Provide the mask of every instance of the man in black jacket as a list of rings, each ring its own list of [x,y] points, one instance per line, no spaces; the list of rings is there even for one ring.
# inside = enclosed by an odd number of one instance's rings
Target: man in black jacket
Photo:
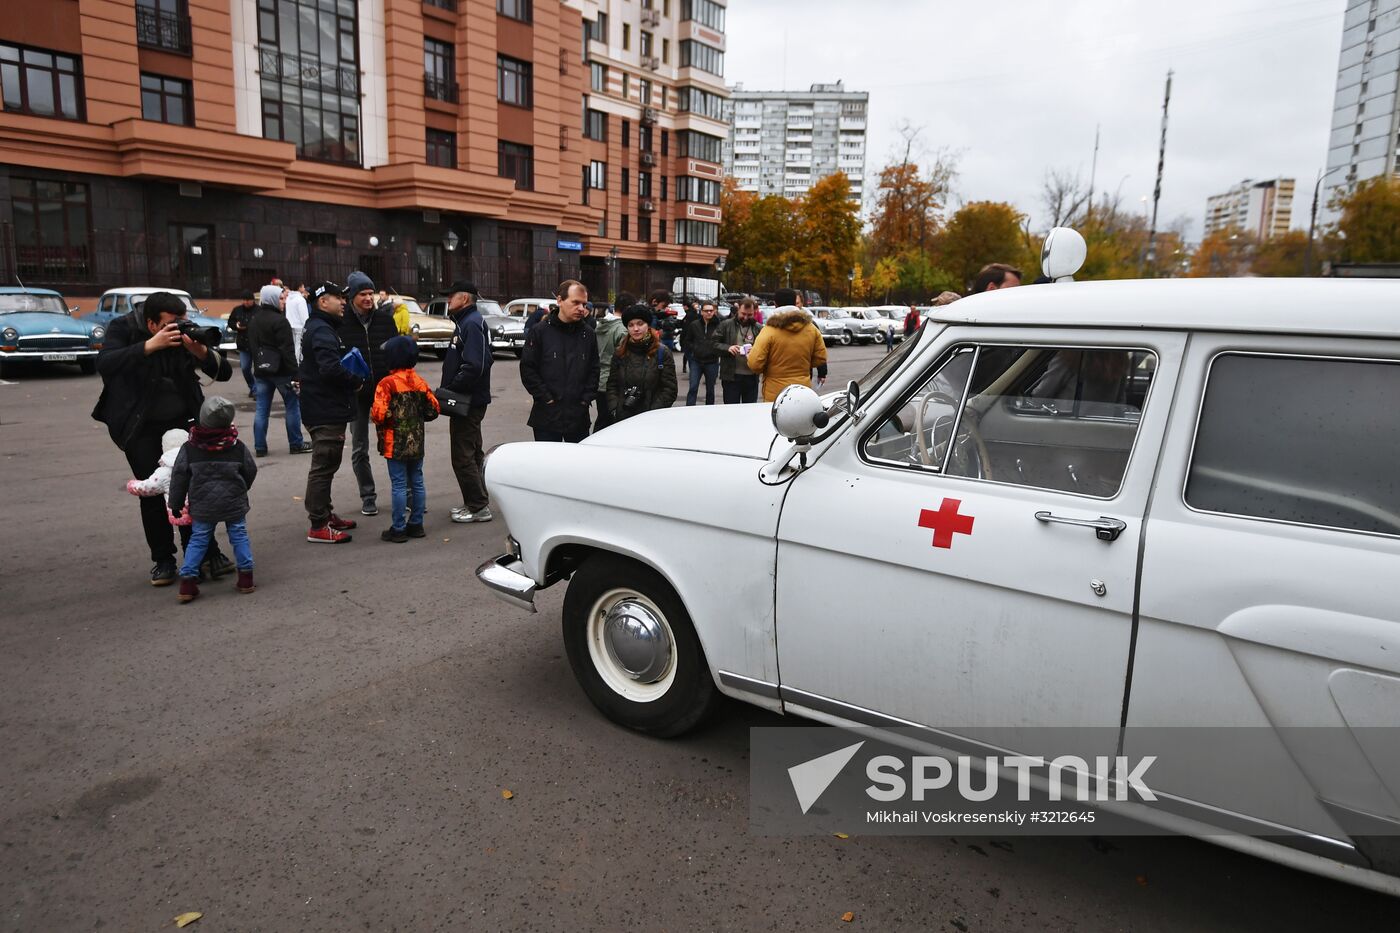
[[[490,376],[492,363],[490,339],[482,317],[476,306],[477,286],[470,281],[455,281],[446,291],[448,316],[455,322],[456,330],[443,362],[440,387],[471,398],[467,414],[449,418],[451,464],[463,499],[463,506],[451,509],[451,521],[461,523],[485,522],[493,519],[483,478],[484,450],[481,425],[491,400]]]
[[[257,307],[257,298],[251,291],[243,293],[240,304],[234,307],[227,317],[228,325],[234,332],[236,349],[239,355],[241,371],[248,386],[250,397],[256,397],[252,355],[248,342],[249,327]]]
[[[586,287],[578,281],[566,280],[557,289],[558,307],[528,334],[519,365],[521,381],[534,400],[528,422],[537,441],[579,442],[588,436],[590,423],[589,406],[598,393],[599,369],[598,347],[594,333],[584,323],[588,295]]]
[[[358,347],[371,368],[371,374],[356,394],[354,415],[351,421],[352,448],[351,453],[352,468],[357,481],[364,515],[378,515],[375,483],[371,463],[370,450],[372,445],[369,416],[377,383],[389,373],[383,345],[398,334],[391,307],[377,304],[374,283],[366,274],[357,270],[349,275],[345,292],[351,308],[345,312],[339,327],[341,337],[347,348]]]
[[[264,286],[260,295],[261,301],[249,327],[248,343],[254,360],[257,401],[254,422],[254,448],[257,457],[267,456],[267,428],[274,391],[282,396],[285,410],[285,425],[291,454],[309,453],[312,445],[304,443],[299,403],[296,388],[297,359],[293,343],[293,329],[284,312],[287,293],[278,286]]]
[[[306,540],[317,543],[341,543],[351,540],[348,530],[357,526],[353,520],[342,519],[334,513],[331,495],[333,479],[341,464],[347,423],[355,416],[355,395],[363,380],[348,371],[340,360],[347,351],[340,337],[340,329],[345,311],[344,292],[336,283],[324,282],[312,291],[312,308],[303,332],[301,365],[298,372],[301,388],[301,414],[312,439],[312,457],[304,500],[311,526]]]
[[[719,333],[722,322],[718,317],[716,304],[707,300],[698,313],[687,320],[683,342],[685,352],[692,360],[686,406],[696,405],[700,382],[703,376],[706,390],[706,405],[715,405],[715,384],[719,374],[721,352],[727,352],[727,345],[723,345]]]
[[[143,479],[154,473],[162,454],[161,435],[169,429],[187,429],[197,416],[203,400],[200,372],[217,381],[230,381],[233,368],[219,352],[180,331],[187,310],[180,298],[170,292],[151,293],[140,309],[112,321],[96,363],[104,385],[92,417],[106,424],[113,442],[123,451],[136,478]],[[175,540],[162,495],[139,498],[143,529],[154,565],[150,577],[153,586],[171,585],[176,579]],[[207,567],[214,576],[232,571],[232,563],[216,549],[211,549]],[[182,545],[189,541],[189,526],[179,526]]]

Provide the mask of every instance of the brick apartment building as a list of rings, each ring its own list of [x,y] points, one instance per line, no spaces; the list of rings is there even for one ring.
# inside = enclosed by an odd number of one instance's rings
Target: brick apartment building
[[[454,277],[474,277],[490,298],[546,294],[561,278],[581,277],[595,293],[669,285],[674,275],[711,275],[717,247],[723,97],[724,5],[713,0],[16,0],[0,19],[0,270],[5,279],[86,296],[117,285],[181,286],[197,296],[223,298],[270,280],[342,279],[355,267],[401,292],[425,297]]]

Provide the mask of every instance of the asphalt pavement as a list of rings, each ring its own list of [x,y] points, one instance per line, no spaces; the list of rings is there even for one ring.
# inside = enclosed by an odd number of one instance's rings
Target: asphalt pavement
[[[619,729],[593,711],[571,676],[558,633],[562,586],[543,592],[533,617],[496,602],[472,577],[473,567],[502,548],[502,524],[451,525],[447,510],[458,503],[448,460],[445,418],[429,425],[427,538],[396,546],[378,540],[388,515],[365,519],[350,545],[309,545],[302,497],[309,458],[288,456],[278,402],[249,515],[258,592],[239,596],[228,577],[189,606],[148,583],[149,564],[124,459],[90,415],[101,381],[61,366],[13,374],[0,388],[0,601],[0,928],[11,930],[160,930],[187,910],[204,913],[192,930],[954,930],[1241,930],[1396,929],[1400,902],[1185,838],[770,838],[748,829],[748,728],[785,720],[735,703],[695,735],[660,741]],[[493,373],[496,397],[485,424],[488,445],[529,438],[515,360],[499,356]],[[834,384],[863,373],[883,348],[832,348]],[[336,484],[338,511],[358,517],[348,457]],[[250,444],[252,407],[238,377],[223,390],[239,401],[238,427]],[[382,507],[388,506],[387,472],[376,458]],[[653,478],[645,493],[666,494],[665,478]],[[420,367],[435,385],[438,363]]]

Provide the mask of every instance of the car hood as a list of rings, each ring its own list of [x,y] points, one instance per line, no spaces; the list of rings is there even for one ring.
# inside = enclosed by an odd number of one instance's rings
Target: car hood
[[[736,405],[683,407],[648,412],[615,424],[588,438],[584,443],[619,448],[657,448],[689,451],[766,460],[777,436],[771,421],[771,405],[764,403]]]
[[[54,312],[13,312],[0,314],[0,330],[12,327],[23,336],[40,336],[56,333],[67,336],[89,336],[95,323],[72,318],[67,315]]]

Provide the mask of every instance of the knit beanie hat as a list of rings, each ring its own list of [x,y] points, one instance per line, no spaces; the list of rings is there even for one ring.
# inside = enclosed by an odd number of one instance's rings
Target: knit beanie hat
[[[419,351],[417,343],[411,336],[400,335],[392,338],[384,343],[383,348],[389,370],[408,369],[414,367],[418,361]]]
[[[201,427],[212,429],[223,429],[232,426],[234,420],[235,410],[233,403],[223,397],[213,396],[206,399],[201,406],[199,414],[199,423]]]
[[[347,280],[345,294],[347,298],[351,298],[358,293],[367,289],[374,290],[375,286],[372,280],[368,275],[361,271],[355,270],[349,276]]]
[[[640,320],[645,321],[650,325],[653,315],[651,309],[645,305],[639,304],[635,304],[622,312],[621,319],[624,326],[627,326],[632,320]]]

